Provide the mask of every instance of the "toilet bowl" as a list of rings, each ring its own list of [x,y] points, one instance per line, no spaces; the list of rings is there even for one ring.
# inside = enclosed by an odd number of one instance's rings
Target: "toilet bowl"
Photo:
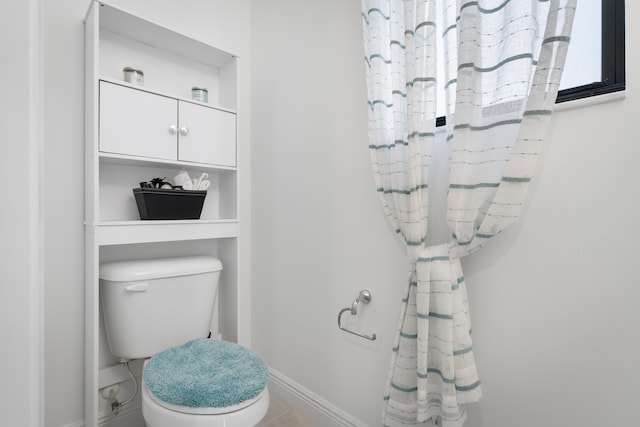
[[[148,427],[241,427],[256,426],[264,417],[269,407],[269,393],[267,388],[254,400],[245,405],[238,405],[235,407],[221,408],[230,412],[212,413],[202,413],[198,409],[175,407],[169,408],[158,402],[150,395],[147,386],[142,386],[142,411],[145,422]]]
[[[197,339],[158,353],[145,362],[143,373],[142,399],[143,403],[143,416],[148,426],[159,427],[187,426],[192,427],[244,427],[256,425],[266,413],[269,401],[266,364],[257,354],[248,349],[233,343],[209,339]]]
[[[149,427],[254,427],[266,414],[269,404],[269,393],[267,387],[267,365],[257,353],[238,344],[209,338],[211,319],[222,263],[213,257],[184,257],[176,258],[108,263],[100,265],[100,296],[107,338],[111,352],[122,360],[145,358],[141,387],[143,419]]]

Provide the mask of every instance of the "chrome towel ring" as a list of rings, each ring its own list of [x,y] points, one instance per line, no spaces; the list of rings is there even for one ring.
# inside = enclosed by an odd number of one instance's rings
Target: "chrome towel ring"
[[[358,304],[361,302],[367,304],[371,301],[371,293],[367,290],[362,290],[356,299],[352,303],[351,307],[344,308],[339,312],[337,320],[339,329],[344,331],[355,335],[372,341],[376,339],[376,334],[368,335],[356,332],[348,329],[342,326],[341,318],[344,313],[348,311],[353,315],[357,315]]]

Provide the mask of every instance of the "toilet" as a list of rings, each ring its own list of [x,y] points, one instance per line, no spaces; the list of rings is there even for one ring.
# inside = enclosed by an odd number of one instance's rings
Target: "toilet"
[[[257,353],[235,343],[209,338],[211,322],[222,264],[217,258],[205,256],[182,257],[105,263],[100,266],[100,298],[110,352],[122,360],[145,359],[141,385],[142,411],[146,425],[150,427],[241,427],[256,426],[266,413],[269,405],[269,394],[267,386],[267,365]]]

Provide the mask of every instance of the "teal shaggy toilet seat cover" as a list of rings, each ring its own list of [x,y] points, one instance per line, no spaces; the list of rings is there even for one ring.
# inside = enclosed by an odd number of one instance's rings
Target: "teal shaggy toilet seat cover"
[[[258,396],[267,386],[267,365],[258,354],[244,347],[234,343],[212,339],[196,339],[161,352],[155,355],[146,363],[143,376],[146,386],[157,399],[170,404],[196,408],[220,408],[236,405]]]

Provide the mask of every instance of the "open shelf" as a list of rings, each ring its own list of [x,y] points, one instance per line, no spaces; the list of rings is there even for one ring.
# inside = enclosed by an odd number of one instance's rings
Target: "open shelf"
[[[210,102],[201,102],[188,97],[180,96],[164,91],[134,84],[124,81],[124,80],[106,76],[101,76],[98,80],[105,82],[120,85],[132,89],[172,98],[182,101],[213,108],[232,113],[236,113],[235,109],[227,107]]]
[[[232,62],[235,56],[227,52],[201,42],[186,35],[175,32],[151,21],[129,13],[123,10],[101,2],[100,15],[100,29],[116,33],[125,38],[136,41],[154,48],[166,50],[178,56],[199,61],[204,64],[219,68]]]
[[[237,220],[237,201],[236,192],[237,186],[236,171],[232,169],[220,169],[207,165],[192,163],[156,160],[123,156],[100,156],[99,185],[99,217],[94,221],[98,223],[132,221],[136,222],[140,219],[132,189],[138,187],[140,182],[146,182],[156,177],[165,178],[170,182],[174,182],[174,176],[183,169],[187,171],[192,178],[197,178],[203,173],[207,173],[211,184],[207,191],[200,220]]]
[[[167,94],[173,97],[190,99],[192,86],[208,88],[210,105],[231,109],[237,108],[236,89],[236,56],[164,27],[115,7],[101,2],[98,46],[100,57],[96,70],[100,78],[126,84],[123,80],[123,68],[127,66],[142,70],[144,74],[144,86],[155,92]]]

